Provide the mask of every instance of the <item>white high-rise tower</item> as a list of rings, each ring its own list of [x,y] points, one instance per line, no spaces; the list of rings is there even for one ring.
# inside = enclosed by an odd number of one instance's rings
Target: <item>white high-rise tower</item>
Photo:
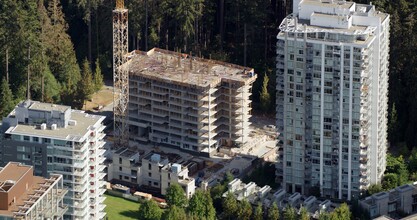
[[[280,26],[280,32],[277,37],[277,119],[277,129],[280,134],[278,148],[277,179],[288,193],[296,191],[306,194],[319,191],[322,196],[350,200],[357,196],[371,184],[380,182],[386,166],[387,132],[387,113],[389,34],[389,15],[375,10],[375,6],[358,4],[353,2],[326,0],[294,0],[294,13],[285,18]]]

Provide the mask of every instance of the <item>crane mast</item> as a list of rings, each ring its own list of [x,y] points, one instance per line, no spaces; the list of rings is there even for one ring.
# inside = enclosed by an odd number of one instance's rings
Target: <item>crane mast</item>
[[[127,57],[128,53],[128,11],[124,6],[124,0],[116,0],[116,7],[113,11],[113,83],[113,98],[114,104],[113,108],[114,114],[114,148],[128,147],[129,141],[129,127],[127,122],[128,116],[129,88],[129,84],[128,67],[127,63],[128,59]]]

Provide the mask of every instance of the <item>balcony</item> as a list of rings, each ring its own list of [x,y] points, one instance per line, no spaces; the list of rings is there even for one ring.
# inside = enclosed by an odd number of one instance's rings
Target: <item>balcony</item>
[[[85,219],[85,217],[83,217],[87,214],[87,210],[89,209],[84,209],[78,210],[74,209],[73,214],[74,216],[78,216],[76,217],[77,220],[77,217],[79,217],[79,219]]]
[[[107,215],[106,214],[105,212],[99,212],[98,216],[99,214],[99,219],[105,219],[103,218]]]
[[[81,169],[87,166],[87,161],[85,160],[82,162],[74,162],[72,165],[72,167]]]
[[[86,201],[88,200],[83,199],[85,200],[79,200],[75,201],[74,199],[73,205],[72,207],[76,209],[85,209],[86,205],[87,207],[87,203]]]
[[[106,189],[105,188],[102,188],[98,189],[96,196],[97,195],[98,196],[99,195],[103,195],[106,191]]]
[[[73,191],[76,193],[82,193],[87,189],[87,185],[85,184],[81,185],[78,185],[73,187],[72,190]],[[74,195],[74,199],[75,198],[81,199],[79,197],[75,197]]]
[[[94,205],[95,206],[103,203],[106,198],[103,196],[99,196],[97,197],[95,198],[97,199],[91,199],[89,203],[90,205]]]
[[[85,151],[87,146],[87,142],[83,143],[80,143],[82,144],[78,143],[74,144],[74,150],[77,151]]]
[[[77,192],[75,192],[73,198],[74,201],[85,201],[87,198],[87,193],[83,193],[85,192],[83,191],[79,193]],[[86,183],[85,186],[84,184],[85,188],[87,187]]]
[[[81,177],[85,175],[87,173],[87,169],[74,169],[73,174],[75,176],[81,176]]]

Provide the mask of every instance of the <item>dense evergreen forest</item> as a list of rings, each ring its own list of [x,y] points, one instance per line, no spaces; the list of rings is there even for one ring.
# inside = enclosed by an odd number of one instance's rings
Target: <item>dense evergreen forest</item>
[[[27,97],[27,75],[29,74],[30,95],[31,99],[67,104],[77,108],[82,107],[83,102],[94,90],[85,85],[95,84],[102,69],[105,79],[112,79],[112,11],[116,0],[0,0],[0,76],[2,80],[0,91],[0,115],[7,114],[15,103]],[[275,98],[275,46],[278,27],[283,17],[289,12],[291,0],[287,0],[288,6],[282,0],[125,0],[125,4],[129,11],[129,49],[147,50],[156,47],[180,51],[208,58],[217,59],[242,65],[254,67],[259,76],[253,90],[254,109],[258,112],[267,112],[273,115]],[[417,29],[415,14],[417,7],[417,0],[376,0],[372,2],[380,10],[391,14],[391,33],[389,99],[389,140],[394,147],[403,142],[410,149],[417,145],[417,110]],[[364,4],[369,1],[361,0]]]

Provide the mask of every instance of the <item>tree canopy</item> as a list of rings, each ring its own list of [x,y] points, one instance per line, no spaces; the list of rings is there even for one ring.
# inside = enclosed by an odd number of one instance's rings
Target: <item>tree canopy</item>
[[[273,202],[272,206],[269,208],[267,218],[269,220],[278,220],[280,216],[279,210],[277,205],[276,202]]]
[[[173,184],[171,184],[170,187],[168,187],[166,195],[166,199],[169,206],[176,205],[174,206],[181,207],[186,207],[188,202],[187,198],[184,191],[181,186],[175,183]]]
[[[166,212],[165,213],[164,219],[167,220],[180,220],[187,219],[187,216],[185,211],[184,208],[178,207],[174,205],[170,206],[168,211]]]
[[[232,218],[237,215],[238,209],[238,203],[236,199],[233,195],[234,194],[228,193],[226,197],[226,198],[223,199],[223,205],[222,205],[225,216],[229,218],[229,219]]]
[[[162,211],[154,200],[147,200],[140,206],[139,211],[140,215],[138,216],[139,218],[139,220],[160,220],[162,215]]]
[[[193,196],[191,198],[189,202],[188,209],[190,214],[193,215],[203,217],[208,220],[214,220],[215,218],[216,213],[213,204],[210,194],[208,192],[204,192],[200,190],[197,190]]]

